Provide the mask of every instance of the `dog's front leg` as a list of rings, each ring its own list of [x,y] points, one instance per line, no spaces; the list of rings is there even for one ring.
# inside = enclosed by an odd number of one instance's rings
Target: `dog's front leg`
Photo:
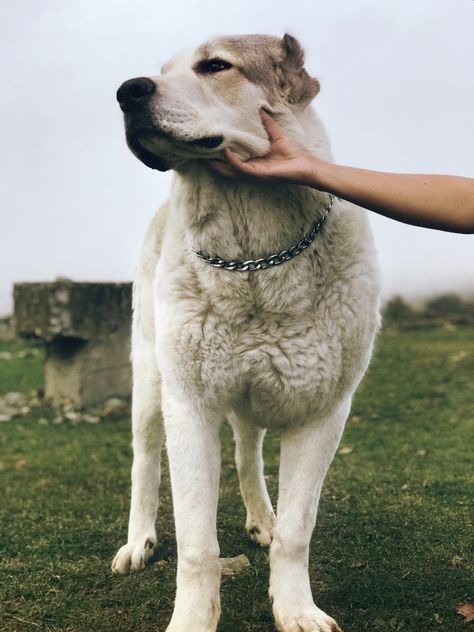
[[[220,571],[216,524],[220,466],[220,449],[219,430],[221,418],[188,401],[182,396],[172,393],[164,385],[163,390],[163,407],[168,455],[169,459],[178,553],[177,574],[177,589],[174,611],[167,632],[215,632],[220,615]]]
[[[158,508],[162,443],[164,439],[164,430],[160,405],[161,391],[161,382],[154,356],[153,345],[142,340],[139,336],[135,336],[133,360],[133,402],[132,409],[133,443],[132,493],[127,543],[120,548],[112,562],[112,571],[122,574],[141,570],[152,557],[156,547],[155,522]]]
[[[309,547],[315,523],[320,493],[325,476],[338,445],[351,402],[346,402],[336,413],[326,420],[317,421],[286,431],[282,437],[277,516],[270,553],[270,592],[276,624],[280,632],[341,632],[336,622],[315,605],[312,597],[308,569]]]

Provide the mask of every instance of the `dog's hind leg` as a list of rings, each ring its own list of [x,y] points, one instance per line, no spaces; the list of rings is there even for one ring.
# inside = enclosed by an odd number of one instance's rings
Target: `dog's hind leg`
[[[137,283],[134,296],[135,303],[132,342],[133,385],[132,412],[133,446],[132,491],[127,543],[119,549],[112,563],[112,570],[120,574],[140,570],[153,555],[156,545],[155,523],[158,507],[161,453],[164,437],[164,429],[161,411],[161,381],[155,358],[152,296],[151,295],[151,283]]]
[[[286,430],[282,437],[277,517],[270,553],[270,595],[273,602],[273,611],[279,632],[341,632],[338,625],[313,603],[308,570],[309,546],[316,519],[318,503],[323,482],[338,445],[351,402],[347,400],[331,417]]]
[[[239,478],[241,492],[247,512],[246,527],[252,539],[262,546],[270,546],[275,518],[264,477],[264,467],[262,453],[262,449],[265,431],[233,411],[228,417],[233,429],[235,441],[235,457]]]

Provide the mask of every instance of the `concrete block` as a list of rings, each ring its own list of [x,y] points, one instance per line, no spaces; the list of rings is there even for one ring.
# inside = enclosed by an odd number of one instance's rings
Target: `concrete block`
[[[13,324],[13,319],[10,317],[4,317],[0,319],[0,341],[12,341],[15,337],[15,332]]]
[[[52,283],[19,283],[14,286],[15,323],[17,334],[24,337],[35,337],[44,341],[46,348],[46,359],[44,368],[45,386],[45,398],[54,405],[59,405],[67,401],[78,407],[83,407],[100,403],[112,397],[127,398],[131,393],[130,347],[132,283],[75,283],[68,280],[59,280]]]

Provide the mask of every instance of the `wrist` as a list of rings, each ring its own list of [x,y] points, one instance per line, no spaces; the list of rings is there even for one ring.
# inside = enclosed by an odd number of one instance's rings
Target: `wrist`
[[[303,184],[322,191],[332,193],[332,183],[334,174],[333,173],[335,165],[325,161],[311,154],[307,172],[304,175],[304,180]]]

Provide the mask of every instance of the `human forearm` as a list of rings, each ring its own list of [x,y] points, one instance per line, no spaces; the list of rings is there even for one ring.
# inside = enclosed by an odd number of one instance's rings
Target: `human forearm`
[[[453,176],[401,174],[378,172],[332,164],[322,161],[315,157],[312,170],[304,180],[307,185],[324,190],[387,217],[410,224],[444,230],[466,233],[474,232],[474,179]]]

